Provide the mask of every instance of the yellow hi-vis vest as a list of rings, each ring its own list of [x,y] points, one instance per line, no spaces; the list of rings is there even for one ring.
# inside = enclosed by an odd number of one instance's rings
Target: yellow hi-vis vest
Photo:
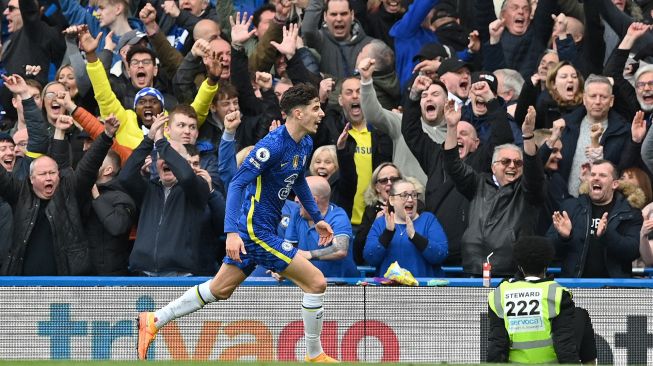
[[[509,336],[510,342],[509,361],[520,363],[557,363],[557,356],[553,346],[551,330],[551,320],[559,314],[563,291],[569,291],[554,281],[547,281],[534,283],[525,281],[507,282],[502,283],[488,295],[488,304],[492,311],[500,318],[504,320],[504,324]]]

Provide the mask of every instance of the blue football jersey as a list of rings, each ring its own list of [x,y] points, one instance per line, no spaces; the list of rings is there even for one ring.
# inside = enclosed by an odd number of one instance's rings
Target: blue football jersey
[[[281,126],[268,134],[256,144],[254,148],[246,158],[231,182],[227,202],[227,214],[225,218],[225,232],[238,232],[248,237],[254,235],[258,237],[264,237],[268,235],[276,235],[278,225],[282,217],[282,208],[287,198],[290,194],[298,180],[304,183],[301,189],[308,189],[304,174],[306,161],[312,150],[312,139],[305,135],[299,143],[295,142],[288,132],[285,126]],[[235,205],[240,202],[239,197],[232,196],[232,189],[246,184],[244,199],[240,207]],[[313,201],[314,212],[320,217],[317,207]],[[234,195],[242,189],[233,189]],[[297,192],[298,197],[302,197],[301,193]],[[308,190],[308,197],[312,197]]]

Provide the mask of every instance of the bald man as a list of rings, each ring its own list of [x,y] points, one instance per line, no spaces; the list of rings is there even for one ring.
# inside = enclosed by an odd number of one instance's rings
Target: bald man
[[[79,163],[74,173],[60,175],[57,163],[49,156],[42,156],[32,161],[29,171],[29,181],[17,178],[0,165],[0,195],[13,207],[14,219],[13,241],[0,266],[0,274],[16,276],[21,275],[41,276],[64,275],[92,275],[93,269],[89,253],[89,244],[84,233],[79,205],[90,197],[90,191],[96,180],[98,171],[113,142],[113,137],[118,127],[117,121],[105,123],[105,132],[98,137]]]
[[[310,176],[306,179],[318,207],[325,221],[330,224],[334,232],[333,241],[324,246],[318,246],[319,236],[315,229],[315,223],[296,197],[295,201],[299,203],[300,209],[292,214],[285,236],[285,240],[294,244],[300,249],[298,253],[308,259],[322,272],[325,277],[355,277],[359,276],[349,244],[352,237],[352,228],[349,218],[343,209],[330,202],[331,191],[329,183],[325,178],[318,176]]]

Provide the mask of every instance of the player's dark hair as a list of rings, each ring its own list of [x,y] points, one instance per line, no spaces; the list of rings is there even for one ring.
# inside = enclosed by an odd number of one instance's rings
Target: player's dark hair
[[[550,240],[544,237],[538,236],[523,236],[517,240],[513,248],[513,257],[516,264],[521,267],[524,272],[524,275],[537,275],[541,274],[554,258],[555,251]]]
[[[293,109],[299,106],[304,107],[310,104],[314,99],[318,98],[318,92],[316,88],[310,84],[304,83],[300,83],[288,89],[284,94],[280,102],[280,107],[287,115],[291,114]]]

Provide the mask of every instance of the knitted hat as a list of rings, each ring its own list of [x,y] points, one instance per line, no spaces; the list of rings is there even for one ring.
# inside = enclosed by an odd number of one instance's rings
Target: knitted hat
[[[162,108],[164,105],[164,98],[160,91],[154,88],[150,87],[146,87],[142,89],[135,95],[134,102],[134,109],[136,109],[136,106],[139,100],[144,96],[152,96],[157,98],[161,104]]]

